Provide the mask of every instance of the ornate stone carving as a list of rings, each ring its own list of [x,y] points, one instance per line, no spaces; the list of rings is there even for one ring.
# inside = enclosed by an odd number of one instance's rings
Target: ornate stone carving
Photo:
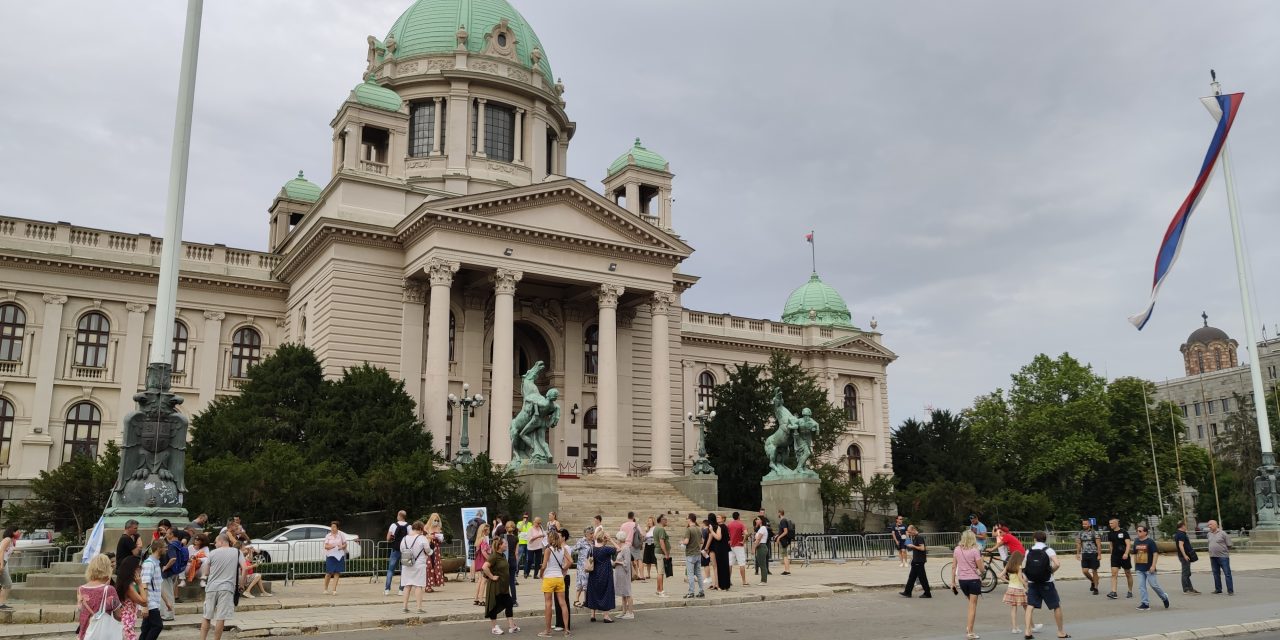
[[[455,36],[457,43],[456,49],[465,51],[468,37],[468,33],[464,25],[460,25],[457,31],[455,32]]]
[[[68,297],[64,295],[52,294],[43,294],[43,300],[46,305],[63,305],[68,301]]]
[[[516,288],[516,283],[522,279],[523,275],[522,271],[500,268],[498,268],[492,278],[495,286],[495,293],[501,295],[514,295]]]
[[[514,174],[515,168],[511,165],[503,163],[493,162],[492,161],[488,163],[488,169],[491,171],[495,171],[510,174]]]
[[[287,316],[282,316],[274,318],[274,323],[276,327],[281,328],[288,326],[289,320]]]
[[[539,65],[543,57],[543,54],[540,48],[535,46],[530,53],[530,57],[532,62],[532,66],[536,69]]]
[[[417,73],[419,69],[419,65],[416,61],[402,64],[397,66],[397,75],[408,75]]]
[[[426,288],[422,286],[420,282],[406,279],[403,283],[402,288],[402,301],[406,303],[425,304],[427,300],[427,293]]]
[[[456,262],[445,260],[441,258],[432,258],[426,265],[425,270],[428,274],[431,286],[443,286],[448,287],[452,285],[453,277],[456,272],[460,269],[460,264]]]
[[[565,86],[562,81],[563,80],[558,78],[554,86],[554,93],[558,96],[562,96],[565,91]]]
[[[620,308],[617,312],[617,323],[620,328],[628,329],[632,327],[637,314],[635,307],[628,307],[626,308]]]
[[[654,292],[651,297],[651,311],[653,315],[665,314],[669,314],[671,306],[674,302],[675,298],[674,294],[667,292]]]
[[[812,417],[812,411],[807,407],[802,410],[801,415],[797,417],[783,405],[781,389],[776,389],[772,401],[777,429],[765,440],[765,450],[771,470],[764,478],[766,480],[791,477],[804,477],[817,478],[817,474],[806,465],[812,454],[812,439],[818,433],[819,425]],[[794,455],[795,467],[789,467],[786,462]]]
[[[474,60],[469,62],[468,68],[471,70],[481,72],[498,75],[499,69],[497,63],[479,60]]]
[[[206,320],[219,321],[223,321],[225,318],[225,313],[218,311],[204,311],[203,316]]]
[[[564,310],[561,301],[557,299],[550,299],[534,298],[531,302],[531,307],[534,313],[545,319],[558,331],[564,331]]]
[[[447,59],[438,58],[434,59],[428,60],[426,70],[428,72],[455,69],[455,60],[451,58]]]
[[[518,40],[510,28],[508,18],[503,18],[485,36],[486,44],[484,54],[516,61],[516,45]]]
[[[547,441],[546,432],[557,425],[560,415],[560,408],[556,403],[560,393],[553,387],[544,396],[537,387],[536,379],[545,368],[543,361],[537,361],[522,377],[522,407],[519,413],[512,419],[509,430],[513,454],[509,467],[519,468],[528,465],[550,464],[553,460]]]
[[[531,81],[531,77],[529,73],[521,69],[510,67],[507,70],[507,77],[513,79],[523,82],[528,83]]]
[[[624,286],[609,284],[600,284],[598,292],[597,303],[600,308],[616,308],[618,304],[618,300],[625,290]]]
[[[145,314],[150,309],[150,305],[145,303],[126,303],[126,308],[129,313],[136,313]]]

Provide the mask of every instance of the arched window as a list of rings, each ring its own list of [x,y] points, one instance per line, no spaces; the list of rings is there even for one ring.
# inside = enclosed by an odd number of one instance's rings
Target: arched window
[[[96,459],[99,433],[101,425],[101,415],[99,409],[90,402],[80,402],[70,408],[66,414],[63,462],[69,461],[73,456],[85,456]]]
[[[844,387],[843,394],[843,406],[846,420],[852,422],[858,420],[858,397],[856,387],[852,384],[848,384]]]
[[[698,410],[703,409],[710,410],[715,406],[714,392],[716,385],[716,380],[714,375],[708,371],[704,371],[699,375],[697,389],[697,394]]]
[[[261,337],[257,330],[251,327],[245,327],[236,331],[234,335],[231,356],[231,378],[246,378],[250,368],[261,360]]]
[[[448,346],[448,358],[451,362],[455,361],[455,347],[456,325],[456,318],[454,313],[450,310],[449,317]]]
[[[90,312],[80,318],[77,327],[75,350],[75,365],[86,367],[103,368],[107,366],[107,356],[110,333],[110,323],[104,314],[97,312]]]
[[[187,358],[189,334],[186,325],[180,321],[175,320],[171,358],[172,372],[177,373],[185,372]]]
[[[599,329],[597,325],[592,325],[586,329],[584,336],[584,370],[587,375],[595,375],[598,373],[599,357]]]
[[[0,361],[18,361],[22,360],[23,341],[25,330],[25,313],[21,307],[11,303],[0,305]]]
[[[583,421],[583,447],[585,454],[585,466],[590,467],[595,467],[597,456],[598,418],[597,408],[593,407],[584,414]]]
[[[849,477],[851,481],[856,477],[862,476],[862,454],[860,448],[856,445],[850,445],[847,450],[846,454]]]
[[[13,404],[6,399],[0,397],[0,464],[8,464],[9,460],[14,431],[15,415],[15,410]]]

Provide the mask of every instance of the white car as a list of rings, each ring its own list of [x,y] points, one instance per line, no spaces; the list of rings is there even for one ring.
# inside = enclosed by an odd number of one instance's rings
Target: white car
[[[39,547],[52,546],[55,535],[52,529],[35,529],[29,532],[23,532],[16,543],[16,548]]]
[[[283,527],[261,538],[252,539],[250,543],[254,549],[254,562],[323,562],[326,555],[323,545],[323,539],[331,532],[328,526],[309,524],[300,524]],[[343,533],[348,543],[347,552],[349,558],[358,558],[361,554],[358,535]]]

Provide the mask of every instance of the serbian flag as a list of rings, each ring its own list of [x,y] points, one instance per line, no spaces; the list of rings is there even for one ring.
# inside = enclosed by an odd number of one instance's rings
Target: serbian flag
[[[1202,98],[1205,104],[1217,121],[1217,125],[1194,185],[1175,214],[1165,233],[1156,257],[1151,295],[1148,305],[1141,313],[1132,316],[1128,319],[1139,330],[1143,329],[1152,314],[1159,290],[1175,263],[1181,248],[1190,216],[1200,201],[1210,180],[1237,113],[1244,93],[1236,93]]]
[[[812,231],[804,235],[807,242],[812,244],[814,240],[814,234]]]

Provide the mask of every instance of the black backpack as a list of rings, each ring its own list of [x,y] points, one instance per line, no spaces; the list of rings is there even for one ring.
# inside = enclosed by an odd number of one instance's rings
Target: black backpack
[[[1050,581],[1053,573],[1051,560],[1046,548],[1033,548],[1027,552],[1026,558],[1023,569],[1023,573],[1031,583],[1045,583]]]
[[[401,543],[408,535],[410,527],[407,523],[402,525],[397,522],[393,536],[393,544],[395,549],[399,549]]]

